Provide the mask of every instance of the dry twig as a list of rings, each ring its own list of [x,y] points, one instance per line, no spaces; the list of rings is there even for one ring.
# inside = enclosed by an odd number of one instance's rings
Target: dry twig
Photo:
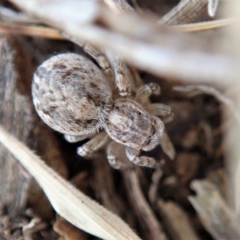
[[[145,234],[147,237],[147,239],[158,240],[166,240],[167,238],[155,216],[147,202],[141,190],[138,178],[136,173],[133,169],[128,171],[124,171],[123,174],[126,185],[126,186],[130,186],[129,189],[128,193],[129,195],[134,209],[139,218],[142,229],[145,229]]]
[[[41,37],[53,39],[63,40],[65,39],[61,34],[60,36],[59,31],[56,30],[48,27],[38,26],[32,26],[20,24],[15,23],[3,22],[0,21],[0,34],[18,34],[30,36]]]

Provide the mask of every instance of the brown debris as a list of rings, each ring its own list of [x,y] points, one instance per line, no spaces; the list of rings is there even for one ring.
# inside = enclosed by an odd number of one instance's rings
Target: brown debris
[[[189,217],[182,208],[175,203],[171,201],[166,202],[160,199],[159,199],[157,204],[158,208],[159,211],[163,218],[163,220],[168,227],[169,232],[173,240],[184,240],[188,239],[195,240],[199,240],[199,238],[192,225],[191,221]]]
[[[165,233],[164,233],[160,224],[161,223],[157,221],[156,217],[151,209],[144,196],[140,187],[139,181],[136,172],[132,170],[128,171],[124,171],[123,173],[124,177],[125,185],[128,186],[128,193],[130,200],[130,201],[135,212],[138,217],[138,220],[144,235],[146,239],[155,239],[155,240],[159,239],[164,240],[168,239]]]
[[[65,220],[58,216],[54,224],[54,230],[63,238],[59,238],[58,240],[62,239],[63,240],[86,240],[87,238],[86,234],[82,232],[82,231],[75,227],[71,224],[69,223]]]
[[[212,28],[211,32],[179,33],[193,27],[202,30],[210,27],[202,19],[209,20],[215,13],[219,14],[218,1],[209,0],[199,1],[199,6],[188,0],[177,1],[135,0],[130,1],[137,11],[133,10],[125,0],[103,0],[107,6],[97,1],[78,1],[79,6],[87,6],[81,13],[77,12],[76,19],[72,18],[76,10],[62,0],[58,2],[58,6],[67,6],[71,14],[67,17],[55,11],[54,1],[50,1],[52,9],[47,8],[44,1],[31,1],[32,5],[28,5],[29,1],[10,0],[33,17],[27,17],[25,13],[12,10],[4,12],[9,6],[6,1],[0,0],[0,123],[5,129],[38,155],[50,166],[66,178],[69,172],[70,180],[66,182],[33,155],[29,169],[45,191],[57,213],[65,217],[68,221],[58,215],[55,222],[50,221],[55,215],[49,202],[33,178],[1,144],[0,149],[0,238],[9,240],[36,239],[82,240],[95,238],[80,230],[80,228],[96,236],[107,239],[141,239],[192,239],[240,239],[239,227],[239,217],[235,212],[232,202],[239,203],[236,192],[239,188],[237,178],[226,174],[230,159],[226,153],[231,146],[235,146],[238,139],[235,135],[231,142],[227,141],[224,134],[226,128],[240,122],[238,96],[240,90],[236,87],[225,88],[228,83],[240,78],[234,64],[238,61],[238,56],[233,56],[219,47],[223,31]],[[82,145],[82,141],[73,145],[66,143],[62,135],[53,133],[36,115],[32,103],[30,92],[31,76],[36,67],[44,60],[51,55],[64,52],[83,52],[77,45],[65,42],[59,33],[59,29],[75,36],[78,42],[82,39],[96,46],[118,54],[130,65],[129,69],[142,78],[145,83],[153,81],[160,83],[162,93],[160,97],[153,97],[153,101],[161,102],[171,107],[173,114],[166,122],[166,132],[173,143],[161,145],[148,154],[157,159],[162,167],[155,170],[137,169],[128,164],[127,169],[113,170],[102,153],[91,156],[91,160],[82,159],[76,155],[76,148]],[[217,19],[211,24],[221,23],[227,28],[236,20],[230,19]],[[223,104],[230,113],[230,117],[234,116],[235,121],[223,120]],[[165,26],[158,27],[156,22],[163,16],[159,23],[181,25],[176,28]],[[137,73],[133,66],[158,76],[158,78],[144,72]],[[14,33],[26,36],[5,37],[3,33]],[[130,230],[119,218],[123,219],[134,231]],[[105,210],[89,198],[95,200],[106,208]],[[33,215],[26,211],[27,207],[31,207]],[[41,20],[48,26],[38,25]],[[34,163],[40,169],[32,169]],[[63,206],[62,199],[68,204]],[[49,179],[40,175],[46,176],[52,175]],[[185,81],[183,86],[179,80]],[[106,209],[118,216],[112,215]],[[67,183],[72,183],[76,188]]]
[[[218,189],[215,185],[210,182],[206,180],[196,180],[191,183],[192,187],[196,192],[198,196],[192,196],[188,198],[196,210],[203,224],[209,232],[215,239],[219,239],[221,240],[226,239],[230,239],[234,240],[240,238],[239,222],[240,220],[239,216],[228,206],[227,206],[226,202],[221,195]]]

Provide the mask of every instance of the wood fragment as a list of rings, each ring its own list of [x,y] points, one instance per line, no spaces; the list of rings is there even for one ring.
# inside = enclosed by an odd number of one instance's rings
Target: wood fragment
[[[0,41],[0,123],[13,135],[17,137],[32,149],[40,155],[45,158],[46,162],[58,171],[62,176],[67,177],[67,171],[59,149],[57,140],[51,130],[41,122],[36,113],[31,100],[30,84],[31,80],[32,67],[24,49],[16,39],[9,37],[1,37]],[[50,218],[54,215],[50,204],[37,184],[33,179],[16,161],[9,153],[6,149],[0,146],[0,192],[5,193],[0,195],[0,201],[5,204],[11,216],[19,214],[20,211],[24,211],[26,207],[30,207],[43,218]]]
[[[223,240],[227,239],[232,240],[240,239],[240,231],[239,227],[240,221],[240,217],[231,209],[229,207],[224,200],[219,192],[218,188],[210,182],[206,180],[196,180],[191,183],[192,189],[198,194],[195,196],[190,196],[189,200],[197,212],[203,224],[210,234],[216,239]]]
[[[9,217],[9,215],[1,215],[0,218],[0,239],[7,240],[20,240],[25,239],[21,230],[24,226],[28,224],[28,222],[27,218],[22,216],[14,217]]]
[[[23,227],[22,232],[23,230],[24,239],[27,240],[33,240],[33,234],[42,230],[46,228],[47,227],[47,223],[46,222],[42,222],[41,219],[37,218],[33,218],[28,224]]]
[[[203,146],[208,156],[213,156],[214,151],[213,148],[214,143],[213,134],[211,126],[207,123],[206,122],[202,122],[199,127],[201,128],[199,129],[203,131],[204,139],[204,141]]]
[[[166,202],[160,199],[159,199],[157,203],[157,206],[158,210],[163,218],[163,220],[166,224],[167,225],[167,229],[173,240],[185,240],[189,239],[194,240],[199,240],[199,238],[192,225],[189,217],[182,208],[175,203],[171,201]]]
[[[55,222],[53,227],[56,232],[66,240],[86,240],[87,238],[86,234],[62,218],[58,216]]]
[[[227,156],[228,161],[229,177],[229,199],[228,201],[231,207],[236,211],[239,216],[240,212],[240,177],[239,179],[240,173],[240,160],[239,156],[240,156],[239,140],[240,124],[232,124],[228,130],[228,132],[226,136],[228,141],[230,140],[231,146],[228,145]],[[236,23],[225,29],[224,42],[223,40],[222,45],[226,47],[228,52],[232,54],[238,58],[240,55],[240,46],[239,48],[240,35],[238,30],[240,25],[239,14],[240,16],[240,2],[238,1],[230,2],[232,1],[226,1],[224,8],[224,13],[227,15],[232,14],[230,15],[237,18]],[[233,87],[237,89],[236,99],[233,100],[240,104],[240,97],[239,90],[240,88],[239,79],[235,79],[235,80],[232,84]],[[236,59],[235,66],[233,66],[237,69],[239,69],[239,60]],[[235,141],[231,142],[232,139],[235,139]],[[227,42],[227,44],[224,43]]]
[[[177,5],[160,19],[158,23],[163,23],[169,25],[174,25],[192,23],[196,21],[204,12],[207,12],[208,0],[203,0],[199,1],[195,0],[181,0],[178,5]]]
[[[157,168],[152,175],[152,182],[150,186],[148,196],[151,203],[154,204],[156,202],[158,190],[159,182],[162,177],[163,173],[162,169],[161,168]]]
[[[168,238],[167,237],[163,231],[161,226],[151,209],[146,200],[141,190],[138,178],[135,171],[133,170],[125,170],[123,173],[125,183],[129,190],[128,189],[128,194],[133,208],[138,217],[139,221],[139,225],[140,224],[146,239],[159,240],[165,240]]]
[[[182,184],[187,184],[190,180],[196,176],[197,171],[199,167],[201,158],[199,154],[195,153],[187,152],[179,152],[176,158],[175,162],[175,166],[176,171],[175,171],[179,182]]]

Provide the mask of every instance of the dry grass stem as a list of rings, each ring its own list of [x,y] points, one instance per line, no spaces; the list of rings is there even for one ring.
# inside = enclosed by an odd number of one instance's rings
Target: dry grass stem
[[[229,191],[230,193],[228,201],[238,214],[240,214],[240,187],[239,189],[240,183],[240,156],[239,139],[239,135],[236,136],[236,134],[240,134],[240,126],[237,124],[233,124],[227,133],[227,139],[229,142],[232,138],[236,141],[233,141],[227,152],[227,166],[229,170]],[[230,14],[238,20],[228,28],[225,29],[225,36],[223,44],[228,45],[228,51],[232,54],[236,54],[237,58],[234,63],[234,68],[239,70],[239,63],[240,49],[239,45],[240,37],[239,31],[240,21],[239,17],[240,13],[240,2],[235,0],[232,4],[231,1],[227,1],[224,9],[226,16]],[[235,89],[240,89],[239,79],[235,79],[231,86]],[[240,101],[240,94],[236,94],[236,102],[239,103]]]
[[[152,182],[150,186],[148,196],[151,203],[152,204],[154,204],[157,199],[159,183],[163,175],[163,172],[161,168],[159,168],[155,170],[152,176]]]
[[[196,23],[183,24],[172,26],[170,27],[174,30],[178,30],[182,32],[191,32],[202,31],[211,30],[222,27],[232,24],[237,20],[233,18],[228,18],[226,19],[221,19],[209,21],[202,22]]]
[[[29,25],[29,21],[27,24],[22,24],[0,20],[0,34],[17,34],[31,36],[35,36],[52,39],[60,40],[64,40],[67,39],[63,37],[59,32],[59,31],[53,28],[40,26],[36,25]],[[226,26],[235,22],[235,19],[231,18],[227,19],[214,20],[205,22],[204,22],[189,24],[182,24],[170,27],[171,29],[176,30],[182,32],[187,32],[204,31],[218,28]]]
[[[52,39],[64,40],[65,38],[61,35],[58,33],[60,32],[52,28],[39,26],[30,26],[21,24],[17,24],[5,22],[1,22],[0,20],[0,34],[18,34],[30,36],[41,37]]]
[[[50,168],[38,157],[26,147],[26,146],[16,139],[8,134],[4,129],[0,128],[0,140],[5,147],[12,153],[37,181],[44,191],[52,205],[58,214],[64,218],[75,226],[80,228],[85,231],[103,239],[126,239],[139,240],[140,238],[133,233],[133,232],[122,220],[112,213],[108,211],[75,188],[69,183],[59,176],[55,171]]]
[[[59,29],[68,34],[101,48],[109,49],[120,55],[126,61],[142,69],[160,76],[166,76],[191,81],[199,80],[206,81],[217,82],[228,79],[229,82],[238,79],[238,71],[233,66],[233,60],[231,56],[212,51],[210,54],[202,49],[198,50],[202,44],[191,36],[184,36],[170,31],[166,31],[166,28],[157,27],[155,22],[144,17],[139,17],[134,14],[129,13],[123,14],[117,18],[114,13],[93,1],[80,1],[74,4],[75,1],[68,2],[68,11],[57,12],[56,9],[66,9],[65,1],[43,3],[36,0],[23,2],[19,0],[10,0],[28,14],[33,15],[43,22]],[[106,28],[99,27],[93,23],[101,21]],[[83,11],[87,7],[89,11]],[[82,10],[84,14],[79,14]]]

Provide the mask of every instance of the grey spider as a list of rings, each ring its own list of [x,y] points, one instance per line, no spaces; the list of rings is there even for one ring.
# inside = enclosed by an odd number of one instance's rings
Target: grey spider
[[[130,76],[126,76],[126,71],[122,62],[115,56],[115,80],[118,90],[118,94],[112,81],[112,74],[110,64],[104,56],[86,44],[85,49],[99,64],[103,71],[89,59],[81,55],[72,53],[59,54],[50,58],[41,64],[34,73],[32,89],[33,102],[37,112],[44,122],[55,130],[61,132],[69,142],[76,142],[91,137],[91,140],[78,148],[78,154],[82,156],[86,156],[104,145],[107,145],[107,157],[110,164],[115,168],[119,168],[122,166],[119,160],[122,156],[121,150],[124,145],[127,158],[133,163],[140,166],[155,168],[158,164],[153,158],[140,155],[141,150],[147,151],[151,150],[161,143],[163,150],[168,154],[170,158],[174,158],[174,150],[168,137],[164,130],[164,124],[158,116],[166,116],[170,114],[171,110],[168,106],[161,104],[151,104],[148,97],[152,94],[160,94],[160,88],[158,84],[154,83],[143,85],[139,88],[135,89],[137,85]],[[135,92],[135,98],[131,94]]]

